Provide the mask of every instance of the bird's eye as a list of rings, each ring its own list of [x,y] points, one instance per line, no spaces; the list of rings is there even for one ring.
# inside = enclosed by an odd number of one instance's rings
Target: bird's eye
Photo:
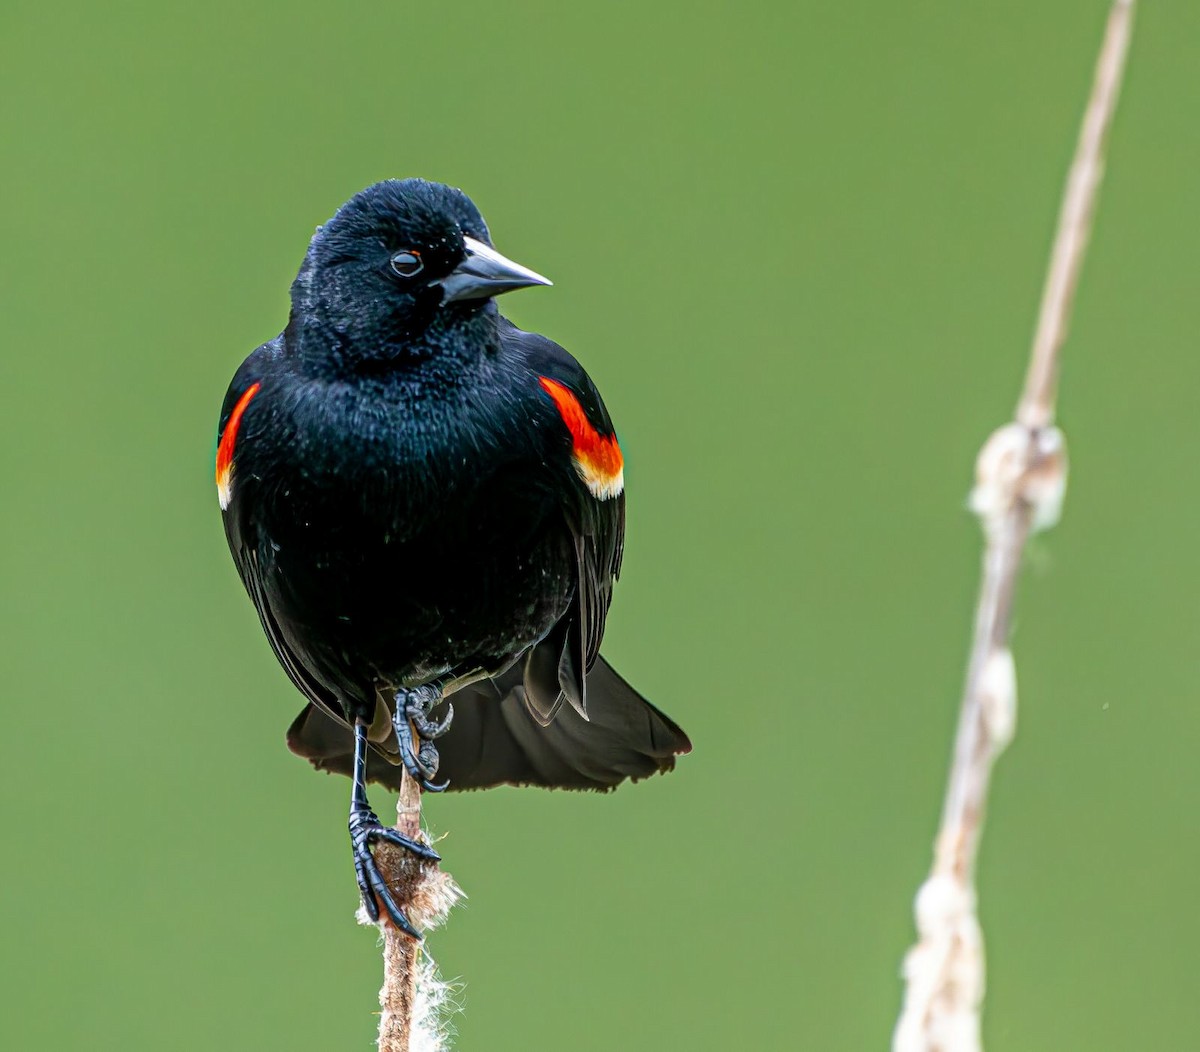
[[[415,275],[423,269],[423,263],[420,257],[420,253],[414,250],[404,250],[394,254],[390,260],[390,266],[395,273],[404,277],[410,277]]]

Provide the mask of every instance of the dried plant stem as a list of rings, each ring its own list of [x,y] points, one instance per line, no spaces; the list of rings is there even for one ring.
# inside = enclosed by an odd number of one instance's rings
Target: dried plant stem
[[[1059,516],[1066,483],[1066,443],[1054,424],[1059,352],[1064,341],[1102,173],[1105,140],[1119,90],[1131,30],[1134,0],[1116,0],[1112,9],[1077,147],[1065,190],[1025,384],[1013,421],[992,434],[979,454],[971,507],[981,519],[985,537],[983,576],[953,758],[931,873],[917,894],[915,908],[918,939],[905,958],[906,994],[893,1039],[893,1052],[977,1052],[982,1048],[980,1028],[984,983],[983,939],[976,912],[975,866],[992,766],[1016,729],[1016,675],[1009,642],[1016,579],[1029,533],[1054,524]]]
[[[1097,193],[1103,173],[1105,143],[1120,88],[1132,27],[1135,0],[1115,0],[1097,65],[1093,87],[1065,190],[1024,389],[1017,411],[1017,420],[1032,429],[1053,423],[1056,392],[1058,353],[1066,337],[1073,299],[1091,227]]]
[[[423,944],[402,933],[387,920],[385,914],[379,926],[383,940],[384,979],[379,996],[381,1011],[378,1036],[378,1052],[437,1052],[445,1046],[439,1011],[447,998],[448,988],[437,979],[435,968]],[[400,908],[417,929],[424,932],[441,923],[462,894],[454,880],[437,865],[383,843],[375,848],[380,868]],[[421,829],[421,789],[405,771],[397,806],[397,830],[410,839],[426,839]],[[366,922],[365,913],[360,910],[360,921]]]
[[[379,1052],[409,1052],[416,991],[418,943],[386,921],[382,926],[384,978],[379,997],[381,1009],[378,1042]],[[421,836],[421,789],[405,770],[397,806],[396,828],[405,836],[415,840]],[[402,909],[413,899],[413,882],[420,879],[422,867],[413,856],[397,859],[393,854],[389,885],[395,890]]]

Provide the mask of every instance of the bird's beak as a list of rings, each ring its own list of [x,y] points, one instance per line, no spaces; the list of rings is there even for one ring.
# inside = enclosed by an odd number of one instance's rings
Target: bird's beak
[[[487,298],[504,292],[535,285],[549,286],[553,283],[543,276],[507,258],[486,244],[470,237],[463,237],[468,256],[455,270],[440,282],[444,290],[443,303]]]

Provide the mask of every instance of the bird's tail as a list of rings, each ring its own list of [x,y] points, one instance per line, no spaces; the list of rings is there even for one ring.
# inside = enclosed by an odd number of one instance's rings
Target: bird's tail
[[[455,711],[452,727],[436,742],[441,759],[437,780],[448,779],[450,789],[482,789],[502,784],[531,785],[554,788],[607,790],[628,778],[637,779],[673,769],[676,755],[689,752],[692,744],[681,728],[637,693],[601,657],[587,673],[587,721],[571,706],[561,706],[550,725],[540,726],[526,702],[520,664],[493,680],[484,680],[455,692],[450,698]],[[322,708],[310,703],[290,727],[286,741],[293,752],[308,759],[318,769],[351,774],[352,738],[349,727]],[[379,744],[368,760],[368,779],[398,790],[402,778],[394,738]]]

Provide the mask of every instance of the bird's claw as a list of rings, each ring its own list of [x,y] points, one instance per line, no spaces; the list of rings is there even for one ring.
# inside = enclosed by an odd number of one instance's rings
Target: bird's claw
[[[349,821],[356,877],[363,905],[373,924],[380,922],[380,904],[394,925],[415,939],[421,939],[420,933],[414,928],[396,902],[379,869],[371,848],[374,843],[386,842],[402,848],[424,859],[436,862],[440,860],[438,853],[426,845],[406,837],[397,830],[383,825],[373,811],[364,807],[352,810]]]
[[[434,706],[425,707],[418,705],[412,705],[408,711],[408,715],[421,739],[428,742],[441,737],[450,729],[454,715],[453,704],[447,703],[447,712],[441,721],[434,721],[429,718],[429,712]]]
[[[400,746],[400,755],[405,768],[425,792],[443,792],[448,786],[448,782],[435,783],[433,780],[440,764],[440,757],[434,741],[444,735],[450,728],[454,714],[453,706],[448,704],[446,715],[439,721],[430,719],[431,712],[443,701],[440,689],[432,685],[398,691],[395,699],[394,724]]]

